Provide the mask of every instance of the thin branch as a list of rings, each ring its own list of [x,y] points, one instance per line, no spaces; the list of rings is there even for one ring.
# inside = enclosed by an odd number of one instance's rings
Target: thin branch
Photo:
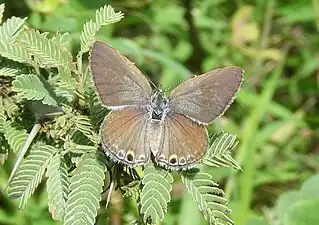
[[[185,8],[184,18],[188,26],[188,29],[190,42],[192,46],[193,52],[191,56],[187,61],[187,65],[189,65],[191,71],[196,72],[196,73],[201,72],[201,67],[202,63],[206,57],[208,55],[207,54],[202,45],[200,39],[199,32],[194,22],[194,18],[192,14],[192,0],[181,0],[181,4],[182,3],[184,8]]]

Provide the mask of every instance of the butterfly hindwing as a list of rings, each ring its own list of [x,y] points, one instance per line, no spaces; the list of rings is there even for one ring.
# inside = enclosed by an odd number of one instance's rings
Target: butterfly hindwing
[[[186,169],[190,167],[200,160],[206,152],[208,147],[208,136],[205,127],[197,123],[182,115],[176,114],[172,114],[165,119],[160,125],[161,132],[160,134],[161,136],[157,151],[155,153],[155,160],[158,164],[171,169]]]
[[[132,167],[145,164],[149,161],[150,157],[150,151],[149,132],[148,132],[150,120],[148,114],[141,110],[135,109],[125,109],[123,110],[110,112],[102,124],[100,132],[102,145],[107,155],[108,155],[116,161],[120,162]]]

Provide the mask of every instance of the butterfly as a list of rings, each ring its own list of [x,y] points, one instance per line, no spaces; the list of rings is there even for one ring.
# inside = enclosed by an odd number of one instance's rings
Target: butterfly
[[[104,42],[97,41],[93,44],[90,54],[90,67],[96,92],[103,106],[111,110],[101,125],[100,132],[102,146],[106,154],[114,161],[133,167],[148,164],[152,158],[159,166],[174,170],[187,170],[202,159],[209,146],[209,140],[206,126],[223,114],[232,102],[241,85],[243,77],[243,70],[239,67],[227,67],[213,70],[204,74],[190,78],[175,87],[167,97],[162,89],[153,90],[148,80],[134,64],[116,50]]]

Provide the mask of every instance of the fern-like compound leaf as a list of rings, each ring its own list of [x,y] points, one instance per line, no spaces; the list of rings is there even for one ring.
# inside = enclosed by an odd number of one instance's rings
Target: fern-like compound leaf
[[[93,129],[95,131],[98,133],[101,125],[103,121],[106,117],[108,112],[106,108],[101,106],[101,105],[94,91],[95,90],[90,90],[84,94],[86,102],[88,102],[90,114],[90,118]]]
[[[53,219],[61,221],[63,220],[65,213],[66,203],[67,197],[69,193],[69,181],[67,169],[68,169],[64,159],[62,155],[56,154],[51,160],[47,168],[46,176],[48,177],[46,184],[47,188],[48,196],[49,202],[48,200],[49,211],[51,212]]]
[[[3,15],[5,8],[5,4],[3,3],[1,4],[0,5],[0,25],[2,22]]]
[[[212,143],[203,160],[203,163],[210,166],[223,167],[234,167],[232,168],[237,169],[241,170],[241,168],[239,164],[233,159],[231,155],[232,151],[236,146],[238,143],[238,141],[236,141],[236,136],[231,134],[225,133],[220,133],[218,134],[213,136],[212,139]]]
[[[34,124],[32,129],[29,134],[23,146],[19,151],[17,155],[15,163],[8,180],[8,184],[10,183],[14,176],[23,159],[31,144],[34,139],[39,131],[41,127],[40,123],[35,123],[37,124]]]
[[[64,220],[64,225],[72,225],[81,224],[90,225],[95,223],[98,208],[100,207],[101,194],[104,183],[106,168],[104,160],[106,158],[99,152],[95,154],[87,153],[82,155],[81,159],[78,163],[73,175],[70,181],[70,193],[68,197]]]
[[[56,107],[57,103],[54,98],[52,98],[49,92],[44,86],[43,84],[37,76],[32,74],[23,74],[18,76],[17,76],[15,80],[12,83],[13,87],[12,89],[17,92],[23,98],[30,100],[41,100],[43,104],[52,105]]]
[[[19,108],[17,104],[17,103],[13,97],[10,97],[3,99],[3,109],[7,115],[7,117],[12,118],[14,118],[19,112]]]
[[[5,113],[3,109],[0,109],[0,133],[4,133],[4,127],[6,123],[6,118],[7,120]],[[2,107],[2,104],[0,104],[0,107]]]
[[[73,80],[71,78],[71,69],[68,64],[67,66],[59,66],[58,68],[58,72],[60,77],[62,81],[73,87],[73,89],[75,89]]]
[[[83,53],[88,51],[90,46],[92,45],[95,40],[95,36],[100,28],[101,27],[98,27],[96,23],[92,20],[89,20],[91,21],[86,22],[83,27],[83,30],[80,37],[81,39],[81,52],[83,52]]]
[[[172,189],[171,183],[173,183],[173,178],[171,174],[163,170],[156,169],[152,166],[150,166],[145,168],[142,183],[144,185],[141,193],[140,206],[141,204],[140,213],[144,214],[143,219],[145,223],[155,224],[157,216],[162,220],[164,216],[167,211],[167,204],[171,198],[170,193]]]
[[[72,60],[71,49],[71,38],[69,33],[64,33],[62,34],[58,32],[56,34],[51,40],[57,45],[61,52],[65,52],[63,54],[67,55],[68,56],[65,56],[69,58],[69,62],[63,65],[58,66],[58,72],[62,80],[70,85],[74,86],[71,78],[71,70],[75,70],[75,68],[72,63],[73,59]]]
[[[65,33],[61,34],[60,32],[57,32],[55,36],[52,39],[52,41],[56,42],[58,46],[62,48],[63,50],[68,51],[71,49],[71,37],[69,33]]]
[[[101,27],[102,26],[117,22],[121,20],[124,16],[124,13],[120,12],[115,12],[113,8],[109,5],[107,5],[103,7],[96,11],[96,21],[91,20],[85,23],[83,27],[83,32],[82,30],[80,38],[81,40],[81,53],[87,52],[95,40],[95,37],[97,33]]]
[[[77,130],[81,132],[83,134],[89,139],[94,142],[95,140],[93,139],[94,137],[93,127],[92,126],[90,120],[87,116],[81,115],[73,117],[76,129]]]
[[[1,40],[0,41],[0,56],[10,59],[17,62],[23,63],[27,63],[32,64],[31,54],[30,54],[23,48],[19,45],[12,43],[9,44]]]
[[[64,70],[63,68],[59,67],[58,69],[60,77],[56,76],[56,79],[49,81],[50,83],[54,84],[54,89],[57,97],[57,101],[61,104],[70,105],[70,103],[74,100],[76,92],[75,91],[75,82],[74,80],[70,78],[70,73],[64,75],[62,74]],[[68,80],[68,82],[65,82],[65,80]]]
[[[96,11],[96,24],[101,27],[101,26],[106,25],[113,23],[115,23],[119,21],[124,17],[124,13],[120,12],[115,12],[113,8],[109,5],[104,5],[106,6],[102,7]]]
[[[8,151],[9,147],[5,140],[3,135],[0,134],[0,144],[1,142],[0,149],[0,165],[3,165],[4,164],[8,157]]]
[[[66,140],[64,144],[64,149],[68,152],[74,153],[77,154],[91,153],[95,153],[96,152],[98,148],[94,146],[90,145],[81,145],[77,144],[71,140]]]
[[[199,208],[202,212],[206,220],[212,225],[218,224],[233,225],[234,223],[226,214],[230,214],[230,210],[226,206],[228,200],[220,196],[225,193],[220,189],[216,183],[212,181],[212,176],[207,173],[198,172],[200,173],[185,172],[182,177],[182,181],[186,188],[198,205]]]
[[[49,163],[51,159],[57,151],[54,147],[47,145],[36,145],[32,147],[30,153],[26,159],[22,163],[19,167],[11,183],[10,184],[9,197],[14,198],[20,198],[19,208],[24,208],[28,200],[34,192],[37,187],[40,183],[45,172],[45,170]]]
[[[7,115],[6,117],[5,111],[3,106],[3,102],[1,98],[0,99],[0,133],[2,133],[3,135],[4,131],[4,124],[5,126],[7,119]]]
[[[10,18],[0,26],[0,40],[4,41],[6,43],[11,44],[11,43],[17,36],[21,27],[22,27],[25,22],[25,21],[27,18],[22,19],[17,17],[12,17]]]
[[[17,125],[17,124],[7,121],[4,125],[3,128],[4,135],[6,140],[7,140],[10,147],[12,148],[13,152],[18,153],[16,152],[20,151],[24,144],[28,136],[27,132],[22,127]]]
[[[19,71],[18,69],[9,68],[7,67],[3,67],[5,68],[1,68],[0,71],[0,76],[7,77],[12,77],[16,76]]]
[[[50,67],[67,66],[71,64],[70,60],[72,60],[70,53],[66,51],[52,39],[48,39],[45,35],[42,35],[39,31],[32,29],[28,29],[23,32],[18,38],[18,43],[31,54],[37,58],[41,67]]]

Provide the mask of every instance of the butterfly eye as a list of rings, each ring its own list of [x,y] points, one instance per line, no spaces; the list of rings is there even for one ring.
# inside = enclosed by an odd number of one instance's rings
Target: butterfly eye
[[[127,161],[132,162],[134,161],[134,152],[132,151],[128,151],[128,154],[127,152],[126,157]]]
[[[169,163],[173,165],[177,163],[177,156],[176,155],[172,155],[169,159]]]

